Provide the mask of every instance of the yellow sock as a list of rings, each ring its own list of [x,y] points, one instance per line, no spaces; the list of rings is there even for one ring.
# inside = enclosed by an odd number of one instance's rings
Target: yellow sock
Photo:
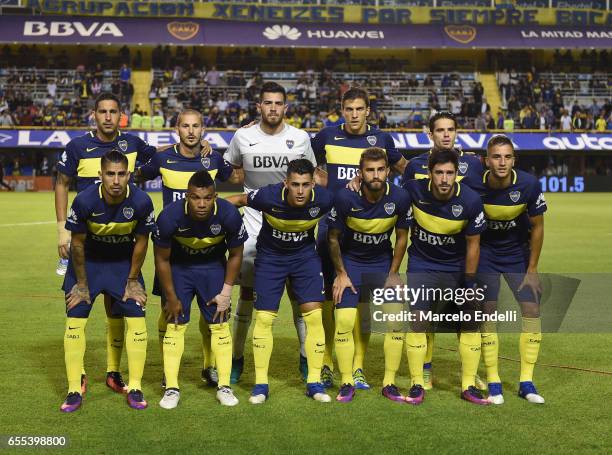
[[[535,364],[537,360],[542,339],[541,326],[541,322],[540,318],[528,318],[522,317],[522,332],[520,336],[519,346],[521,363],[520,364],[520,382],[528,381],[532,381]]]
[[[164,360],[163,365],[164,374],[166,382],[166,388],[179,388],[178,378],[180,367],[181,359],[184,352],[184,339],[188,324],[181,325],[177,325],[170,323],[167,327],[163,341],[164,345],[163,352],[163,356]]]
[[[125,345],[128,358],[129,378],[128,390],[141,390],[141,383],[146,359],[147,337],[147,331],[146,322],[144,317],[126,317],[127,330],[126,335],[126,341]]]
[[[352,376],[353,370],[353,363],[355,351],[355,346],[353,336],[353,331],[355,324],[357,308],[344,308],[335,310],[335,315],[336,329],[334,341],[336,354],[338,365],[341,375],[342,384],[353,384],[353,380]]]
[[[119,371],[121,357],[123,348],[125,327],[123,318],[111,318],[107,317],[107,329],[106,333],[107,337],[107,372]]]
[[[427,344],[426,348],[426,352],[424,360],[425,365],[426,364],[431,364],[432,362],[433,356],[433,352],[435,333],[431,333],[427,332],[426,335]]]
[[[427,351],[428,341],[426,333],[420,333],[410,332],[406,334],[406,347],[408,362],[412,385],[418,384],[424,387],[423,366],[425,360]]]
[[[400,366],[404,341],[404,333],[386,333],[384,341],[384,351],[385,371],[383,381],[383,387],[391,384],[395,384],[395,377]]]
[[[354,327],[353,332],[355,349],[354,353],[353,364],[353,372],[358,369],[363,369],[365,356],[369,342],[370,337],[370,333],[363,330],[361,322],[361,312],[359,308],[357,308],[356,318]]]
[[[268,372],[269,364],[273,347],[273,342],[272,325],[278,314],[268,311],[261,311],[255,310],[255,326],[253,332],[252,338],[255,369],[255,384],[268,384]]]
[[[232,340],[229,323],[227,321],[219,324],[210,324],[211,351],[216,363],[218,374],[218,386],[229,386],[232,362],[232,348],[233,350]]]
[[[498,366],[499,338],[496,329],[496,324],[493,322],[486,322],[483,324],[482,341],[482,351],[483,361],[486,369],[487,379],[487,383],[501,383],[501,380],[499,376]]]
[[[320,382],[320,376],[325,348],[325,336],[322,319],[322,309],[316,309],[302,314],[307,330],[305,342],[304,346],[308,364],[308,372],[307,383],[316,383]]]
[[[477,372],[480,359],[481,349],[481,336],[480,332],[461,332],[459,339],[459,350],[462,367],[462,390],[467,390],[468,386],[475,386],[475,376]]]
[[[202,338],[203,364],[204,369],[215,365],[215,357],[211,347],[211,329],[208,324],[204,317],[200,314],[199,324],[199,328]]]
[[[334,312],[334,306],[332,301],[325,301],[322,305],[322,321],[325,334],[325,350],[323,360],[323,365],[329,367],[332,372],[334,370],[333,353],[335,329]]]
[[[164,339],[166,332],[168,323],[167,323],[164,312],[162,307],[160,314],[158,318],[158,338],[160,353],[160,360],[162,372],[164,369],[164,354],[163,356]]]
[[[66,325],[64,339],[65,365],[68,382],[68,393],[75,392],[81,393],[81,373],[83,370],[83,359],[86,347],[85,328],[87,322],[87,318],[72,318],[68,317],[66,320]]]

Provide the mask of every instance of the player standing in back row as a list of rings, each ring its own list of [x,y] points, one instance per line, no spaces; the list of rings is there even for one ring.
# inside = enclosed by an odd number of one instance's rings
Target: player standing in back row
[[[260,101],[257,106],[262,118],[257,125],[237,130],[230,143],[224,157],[230,164],[244,172],[244,191],[249,193],[271,184],[280,183],[284,180],[289,162],[298,159],[307,159],[316,167],[316,161],[312,149],[308,133],[286,124],[284,119],[287,108],[285,88],[274,82],[267,82],[262,87],[260,94]],[[249,237],[244,246],[243,260],[240,277],[241,289],[233,326],[233,346],[232,383],[237,383],[243,371],[244,359],[244,346],[248,330],[252,319],[253,305],[254,266],[257,238],[262,225],[262,213],[249,207],[244,207],[244,221]],[[305,325],[298,308],[297,304],[293,304],[294,320],[300,343],[300,369],[305,378],[307,363],[304,349]],[[321,176],[317,175],[317,183],[321,183]]]

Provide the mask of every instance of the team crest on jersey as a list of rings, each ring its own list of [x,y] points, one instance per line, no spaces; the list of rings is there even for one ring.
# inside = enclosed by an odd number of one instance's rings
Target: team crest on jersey
[[[456,217],[458,217],[462,214],[463,210],[463,207],[460,205],[452,205],[451,210],[452,210],[452,214]]]
[[[287,147],[290,149],[292,149],[295,143],[294,140],[288,139],[287,138],[286,143]]]
[[[126,140],[119,140],[117,144],[121,151],[125,152],[127,149],[128,148],[128,144]]]
[[[377,141],[377,137],[373,135],[370,135],[366,137],[367,142],[372,146],[374,146],[375,145]]]
[[[509,193],[509,196],[512,202],[516,203],[519,199],[521,194],[520,191],[513,191]]]
[[[458,166],[459,172],[465,175],[468,169],[468,165],[469,166],[467,162],[459,162]]]
[[[210,226],[210,230],[213,235],[218,235],[221,231],[221,225],[217,224],[214,224]]]
[[[384,209],[387,214],[390,215],[394,212],[395,208],[395,203],[391,202],[390,203],[386,203],[384,206]]]
[[[201,160],[202,165],[205,169],[209,169],[211,162],[210,158],[208,157],[203,157]]]
[[[124,207],[122,212],[125,218],[129,220],[130,219],[133,217],[134,213],[134,209],[130,207]]]
[[[320,213],[320,207],[311,207],[309,210],[309,214],[314,218]]]

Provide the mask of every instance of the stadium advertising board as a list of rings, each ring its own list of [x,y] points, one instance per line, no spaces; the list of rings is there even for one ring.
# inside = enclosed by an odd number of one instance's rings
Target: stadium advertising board
[[[582,133],[524,133],[517,132],[509,134],[518,150],[584,151],[612,151],[612,135],[608,134]],[[13,130],[9,129],[0,129],[0,148],[29,148],[36,147],[57,148],[65,146],[70,140],[86,133],[88,130],[32,129]],[[432,145],[427,135],[422,133],[390,131],[398,149],[411,150],[428,150]],[[132,131],[153,146],[162,146],[178,142],[178,137],[174,131]],[[466,150],[483,150],[492,133],[470,133],[458,133],[457,144]],[[225,149],[234,135],[234,131],[218,130],[207,130],[205,137],[215,148]]]
[[[46,14],[60,14],[130,17],[181,17],[245,21],[320,22],[378,24],[422,24],[465,25],[485,24],[492,25],[518,25],[591,26],[595,25],[608,26],[612,25],[612,16],[609,11],[556,8],[527,8],[503,9],[466,7],[460,8],[400,7],[383,7],[352,5],[286,5],[227,2],[207,2],[201,3],[179,2],[76,1],[60,0],[56,1],[28,0],[23,3]]]
[[[161,43],[190,45],[201,44],[213,46],[224,45],[249,46],[292,46],[309,47],[332,46],[342,47],[439,48],[493,48],[497,47],[516,48],[578,48],[583,47],[612,48],[612,31],[608,28],[587,27],[581,28],[507,27],[501,34],[498,27],[490,25],[420,25],[416,26],[396,25],[312,24],[231,23],[211,20],[186,20],[58,17],[2,16],[0,20],[0,42],[61,43],[76,43],[157,44]]]

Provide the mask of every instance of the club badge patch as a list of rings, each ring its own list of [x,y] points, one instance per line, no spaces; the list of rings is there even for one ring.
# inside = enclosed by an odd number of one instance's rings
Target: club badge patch
[[[311,207],[309,210],[309,214],[314,218],[320,213],[320,207]]]
[[[377,142],[377,137],[373,135],[371,135],[366,137],[367,142],[372,146],[374,146]]]
[[[134,209],[130,207],[124,207],[122,212],[125,218],[129,220],[130,219],[133,217],[134,213]]]
[[[128,147],[128,144],[126,140],[119,140],[117,144],[121,151],[126,152]]]
[[[287,147],[290,149],[292,149],[294,145],[294,140],[287,139],[286,142]]]
[[[393,213],[395,209],[395,203],[390,202],[385,204],[384,207],[385,212],[389,215],[393,214]]]
[[[455,217],[459,217],[462,213],[463,211],[463,207],[460,205],[452,205],[452,213]]]
[[[205,169],[209,169],[211,162],[210,158],[208,157],[203,157],[201,160],[202,165]]]
[[[458,167],[460,173],[462,174],[466,174],[469,166],[467,162],[461,162],[460,160]]]
[[[218,235],[221,231],[221,226],[218,224],[214,224],[210,226],[210,230],[213,235]]]
[[[519,199],[521,194],[520,191],[513,191],[509,193],[509,198],[510,196],[511,201],[516,203]]]

